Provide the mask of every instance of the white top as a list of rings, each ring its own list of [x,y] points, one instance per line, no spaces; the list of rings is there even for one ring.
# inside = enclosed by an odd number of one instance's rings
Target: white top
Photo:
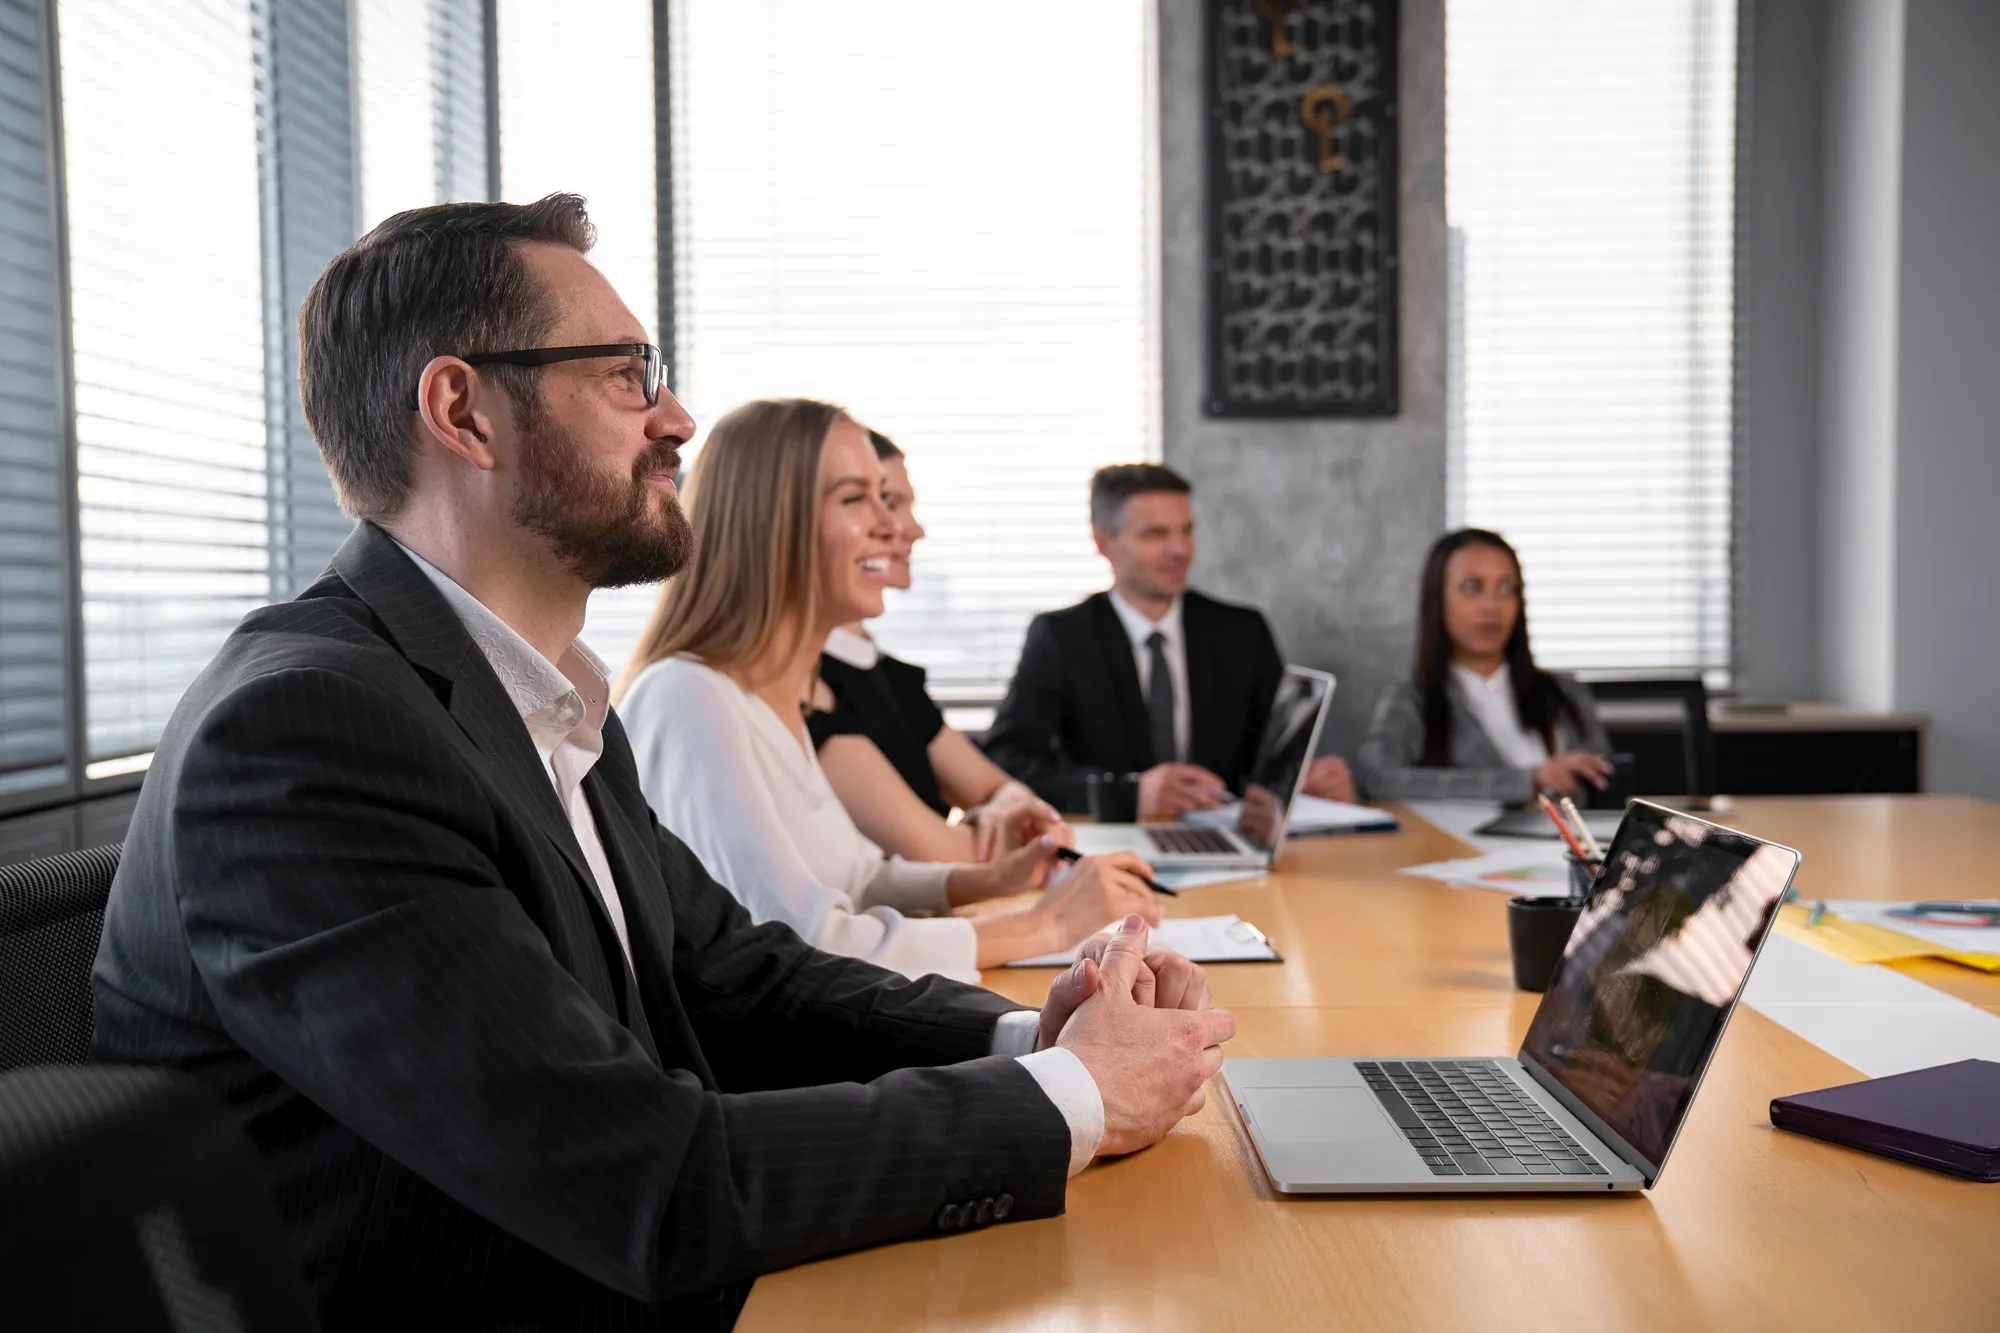
[[[1490,676],[1484,678],[1455,661],[1450,668],[1467,705],[1502,757],[1512,766],[1529,769],[1535,768],[1551,757],[1543,736],[1522,727],[1513,693],[1509,670],[1504,663]]]
[[[872,639],[837,626],[829,636],[823,650],[826,654],[860,670],[868,670],[877,665],[881,656],[880,648]]]
[[[629,964],[631,953],[622,903],[581,783],[603,751],[602,726],[609,709],[609,673],[600,659],[578,639],[565,652],[560,666],[549,661],[453,579],[398,543],[445,599],[489,663],[522,718],[570,822]],[[1070,1176],[1079,1173],[1094,1159],[1106,1128],[1102,1098],[1091,1074],[1073,1053],[1060,1047],[1035,1052],[1040,1014],[1015,1010],[996,1020],[991,1053],[1016,1057],[1063,1116],[1071,1132]]]
[[[1157,622],[1149,620],[1114,590],[1109,593],[1109,600],[1132,644],[1142,699],[1146,697],[1150,688],[1151,652],[1148,641],[1154,632],[1160,633],[1173,694],[1174,755],[1156,757],[1159,762],[1180,761],[1188,754],[1190,745],[1191,714],[1183,617],[1183,599],[1177,596],[1166,613]]]
[[[405,546],[401,548],[444,597],[496,674],[502,686],[519,713],[566,814],[627,960],[631,957],[626,917],[582,783],[603,752],[603,722],[609,710],[610,674],[604,663],[580,640],[573,641],[558,663],[553,663],[456,582]]]
[[[635,752],[641,784],[658,819],[689,845],[711,874],[733,892],[758,922],[782,921],[824,951],[865,959],[913,978],[932,973],[977,983],[975,931],[968,920],[941,915],[926,919],[915,914],[948,912],[946,864],[909,862],[886,855],[857,829],[831,787],[809,742],[801,743],[763,701],[723,674],[688,658],[670,658],[650,665],[635,678],[618,707]]]

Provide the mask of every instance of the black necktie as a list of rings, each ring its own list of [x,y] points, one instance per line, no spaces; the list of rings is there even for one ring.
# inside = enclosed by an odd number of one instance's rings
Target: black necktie
[[[1150,654],[1149,681],[1147,696],[1147,706],[1155,763],[1175,762],[1178,757],[1175,741],[1173,684],[1168,669],[1164,646],[1164,636],[1155,630],[1146,641]]]

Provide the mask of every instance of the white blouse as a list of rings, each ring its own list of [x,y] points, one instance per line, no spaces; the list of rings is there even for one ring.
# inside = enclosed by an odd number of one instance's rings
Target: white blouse
[[[655,814],[746,907],[756,922],[781,921],[822,950],[863,959],[914,978],[932,973],[976,983],[977,938],[971,923],[945,914],[948,864],[908,862],[886,855],[857,829],[828,782],[810,745],[794,736],[766,703],[723,674],[688,658],[655,662],[636,677],[616,709],[635,752],[641,784]]]
[[[1545,739],[1522,725],[1512,688],[1509,669],[1504,663],[1490,676],[1484,677],[1454,661],[1450,670],[1468,707],[1499,753],[1511,766],[1533,770],[1551,757]]]

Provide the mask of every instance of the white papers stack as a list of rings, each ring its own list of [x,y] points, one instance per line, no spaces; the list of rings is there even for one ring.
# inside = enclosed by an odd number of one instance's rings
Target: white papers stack
[[[1499,803],[1491,801],[1413,801],[1406,803],[1414,814],[1482,852],[1497,852],[1518,847],[1521,839],[1477,835],[1474,830],[1496,816],[1502,808]]]
[[[1255,881],[1265,879],[1269,873],[1265,868],[1246,868],[1207,870],[1185,869],[1155,869],[1152,879],[1162,887],[1176,891],[1232,883]]]
[[[1395,831],[1400,827],[1394,816],[1382,810],[1324,799],[1300,793],[1294,801],[1287,826],[1287,835],[1293,837],[1349,832]],[[1202,827],[1237,828],[1242,808],[1240,801],[1205,811],[1189,812],[1179,817],[1181,822]]]
[[[1491,889],[1529,897],[1564,897],[1570,893],[1569,869],[1561,858],[1560,848],[1537,843],[1521,845],[1517,839],[1514,846],[1480,856],[1442,861],[1404,868],[1400,873],[1431,879],[1456,886]]]
[[[1768,940],[1744,990],[1743,1002],[1868,1077],[1880,1077],[1970,1058],[2000,1060],[2000,1018],[1884,966],[1847,964],[1775,932]]]
[[[1262,932],[1235,914],[1218,916],[1168,919],[1150,932],[1149,947],[1167,947],[1198,963],[1269,961],[1283,961]],[[1075,960],[1076,950],[1069,950],[1007,963],[1006,967],[1065,967]]]

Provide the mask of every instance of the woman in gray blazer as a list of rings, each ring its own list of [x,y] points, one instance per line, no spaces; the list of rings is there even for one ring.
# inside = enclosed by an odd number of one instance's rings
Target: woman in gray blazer
[[[1538,669],[1530,652],[1519,558],[1498,533],[1465,528],[1441,537],[1429,551],[1423,576],[1414,678],[1386,690],[1357,757],[1356,774],[1369,799],[1484,799],[1523,803],[1540,791],[1571,795],[1587,783],[1603,789],[1610,775],[1609,744],[1587,690],[1572,677]]]

